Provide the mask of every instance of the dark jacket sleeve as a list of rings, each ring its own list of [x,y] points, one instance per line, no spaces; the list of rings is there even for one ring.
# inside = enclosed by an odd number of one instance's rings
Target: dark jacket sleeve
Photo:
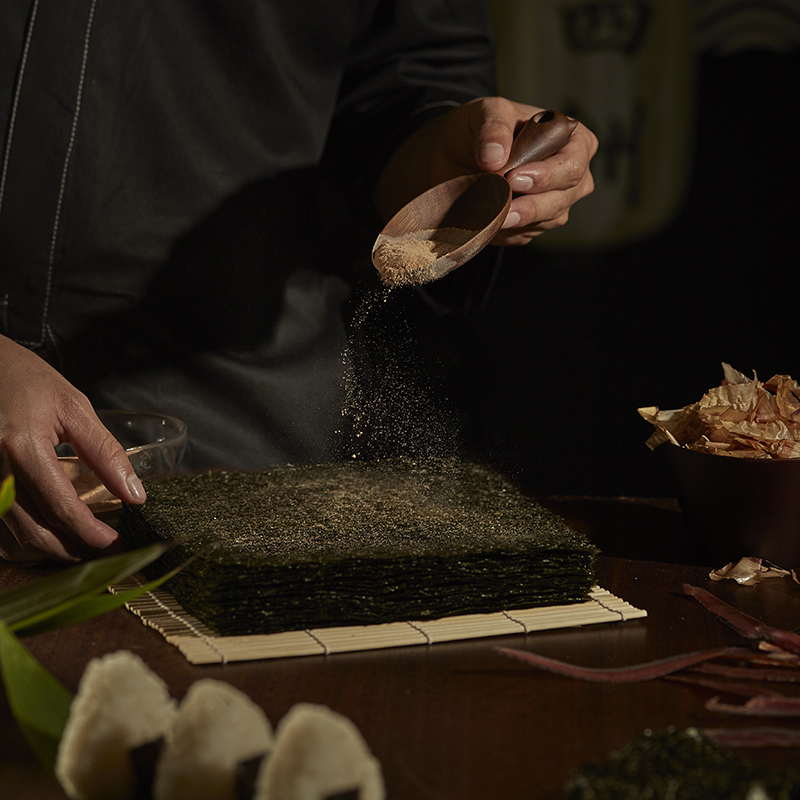
[[[363,197],[371,195],[371,188],[384,164],[402,141],[427,120],[471,99],[496,93],[495,50],[485,0],[368,0],[364,5],[359,29],[351,46],[323,162],[330,175]],[[354,176],[354,164],[358,165],[358,175]]]

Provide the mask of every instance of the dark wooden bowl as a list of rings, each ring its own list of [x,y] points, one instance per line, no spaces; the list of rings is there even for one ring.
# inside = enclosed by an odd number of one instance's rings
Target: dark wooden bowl
[[[786,569],[800,567],[800,459],[746,459],[698,452],[666,443],[663,448],[672,473],[679,502],[688,528],[711,557],[721,562],[711,566],[720,566],[745,556],[764,558]]]

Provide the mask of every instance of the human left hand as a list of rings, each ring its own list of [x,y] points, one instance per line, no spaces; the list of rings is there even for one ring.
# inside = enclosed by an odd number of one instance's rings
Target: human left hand
[[[375,201],[379,211],[387,220],[408,201],[435,185],[451,178],[480,171],[503,173],[515,134],[531,117],[544,109],[514,102],[501,97],[486,97],[467,102],[415,132],[400,146],[384,170],[375,192]],[[514,195],[508,216],[492,243],[498,245],[525,245],[541,233],[566,225],[572,205],[593,192],[594,184],[589,164],[598,149],[597,137],[580,122],[565,146],[557,153],[543,161],[526,164],[511,171],[507,177]]]

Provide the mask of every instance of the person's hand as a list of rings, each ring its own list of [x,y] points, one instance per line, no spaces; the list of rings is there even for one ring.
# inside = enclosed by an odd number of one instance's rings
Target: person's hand
[[[59,465],[54,447],[59,443],[69,442],[81,461],[91,468],[109,490],[124,502],[136,504],[145,501],[144,490],[129,461],[124,449],[99,421],[87,398],[38,356],[4,337],[0,337],[0,444],[9,460],[16,487],[16,501],[0,522],[0,558],[17,561],[52,558],[64,561],[77,561],[115,546],[120,538],[114,529],[97,519],[81,500]]]
[[[387,220],[408,201],[435,185],[451,178],[479,171],[503,173],[515,134],[531,117],[544,109],[517,103],[498,97],[477,99],[461,105],[412,134],[398,149],[383,172],[375,193],[376,206],[383,217]],[[566,145],[557,153],[547,159],[518,167],[507,176],[514,195],[507,219],[492,243],[502,245],[522,245],[544,232],[565,225],[572,205],[592,192],[594,184],[589,165],[599,145],[595,136],[588,128],[579,123]]]

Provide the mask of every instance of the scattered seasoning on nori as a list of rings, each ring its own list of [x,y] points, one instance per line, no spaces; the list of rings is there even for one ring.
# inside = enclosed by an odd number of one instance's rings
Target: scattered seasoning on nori
[[[178,477],[147,485],[148,499],[143,507],[126,506],[120,519],[120,531],[133,545],[159,538],[184,542],[160,560],[159,571],[176,564],[203,546],[214,544],[210,553],[202,555],[168,584],[185,609],[222,633],[261,633],[292,629],[428,618],[585,600],[593,581],[591,566],[596,550],[583,536],[566,527],[563,520],[522,495],[507,479],[478,465],[453,459],[431,460],[391,459],[380,462],[288,467],[260,473],[221,472]]]
[[[800,773],[794,770],[784,771],[757,768],[705,737],[698,730],[690,728],[680,733],[672,728],[662,731],[647,731],[632,741],[602,764],[585,766],[570,779],[565,787],[564,800],[667,800],[747,800],[755,786],[763,788],[765,794],[753,795],[771,800],[790,800],[800,797]]]

